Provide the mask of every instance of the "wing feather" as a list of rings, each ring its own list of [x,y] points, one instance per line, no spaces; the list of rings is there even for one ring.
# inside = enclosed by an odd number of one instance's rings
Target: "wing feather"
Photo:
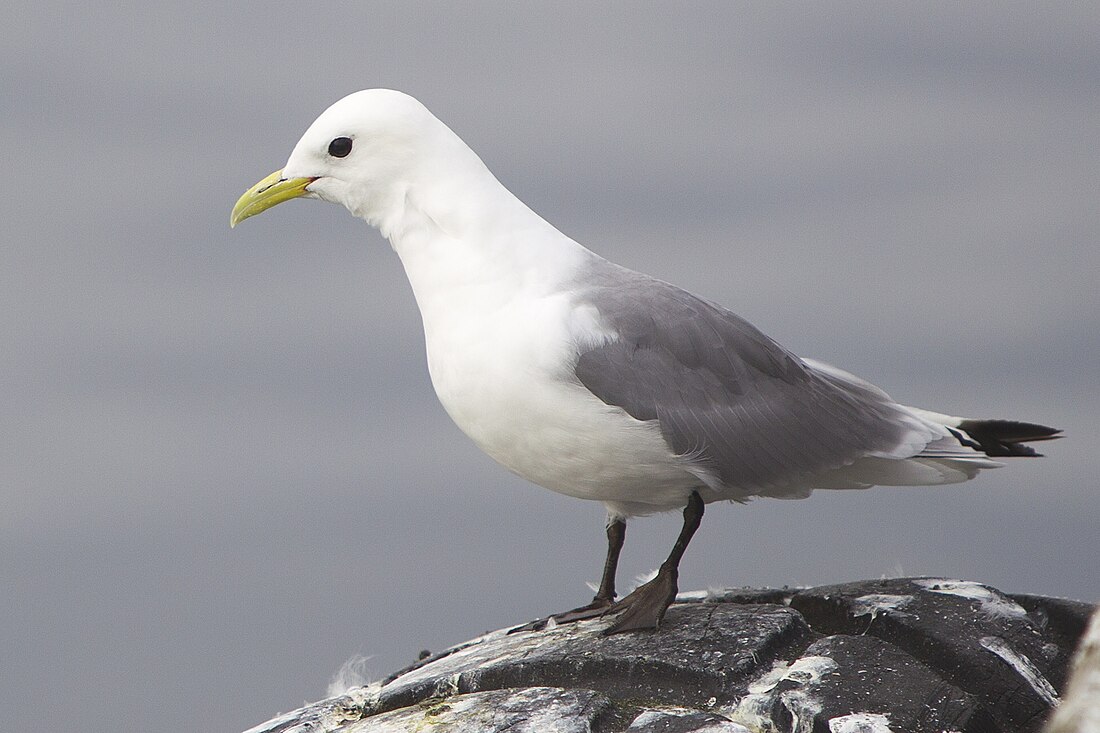
[[[607,269],[589,277],[578,297],[596,307],[613,339],[580,352],[574,371],[578,380],[603,402],[620,407],[638,420],[656,420],[671,448],[717,477],[733,497],[779,491],[868,456],[893,454],[911,440],[917,419],[872,385],[838,378],[799,359],[732,312],[668,284],[608,263]]]

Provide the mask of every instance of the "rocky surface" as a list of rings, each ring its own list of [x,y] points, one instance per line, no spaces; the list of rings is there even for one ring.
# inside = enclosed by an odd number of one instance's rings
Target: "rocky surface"
[[[1007,596],[988,586],[957,580],[917,578],[874,581],[792,590],[736,590],[683,594],[669,611],[660,631],[601,637],[608,620],[598,619],[534,631],[494,632],[426,658],[385,680],[311,705],[253,728],[249,733],[395,733],[407,731],[653,733],[780,731],[835,733],[879,733],[909,731],[957,731],[961,733],[995,733],[1039,730],[1058,700],[1073,649],[1084,630],[1093,607],[1086,603],[1033,596]]]
[[[1076,653],[1064,698],[1047,727],[1046,733],[1097,733],[1100,729],[1100,611],[1095,611]]]

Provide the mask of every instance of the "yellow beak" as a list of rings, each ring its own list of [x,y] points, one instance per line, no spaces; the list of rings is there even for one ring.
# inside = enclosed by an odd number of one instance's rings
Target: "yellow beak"
[[[301,178],[283,179],[281,169],[266,177],[247,190],[238,200],[232,210],[230,221],[231,228],[247,218],[258,214],[282,202],[305,195],[307,186],[317,178]]]

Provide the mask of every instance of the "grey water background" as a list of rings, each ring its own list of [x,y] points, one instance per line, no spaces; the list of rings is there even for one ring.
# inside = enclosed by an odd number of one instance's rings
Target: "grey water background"
[[[731,307],[797,353],[829,361],[878,383],[901,401],[960,414],[1032,419],[1067,429],[1042,461],[1019,461],[962,486],[817,493],[809,500],[712,507],[682,566],[682,588],[826,583],[904,573],[963,577],[1009,590],[1097,600],[1100,414],[1100,9],[1087,3],[995,4],[764,3],[564,5],[542,8],[510,3],[198,4],[150,2],[81,7],[50,3],[9,8],[0,32],[4,180],[0,445],[0,713],[6,729],[238,731],[321,695],[344,660],[366,654],[368,674],[380,677],[432,650],[588,600],[603,556],[603,508],[533,487],[494,465],[448,422],[428,383],[418,315],[398,260],[379,236],[335,206],[294,201],[230,231],[227,213],[242,190],[281,165],[304,128],[332,101],[362,87],[387,86],[413,93],[460,134],[515,193],[564,232],[613,260],[671,281]],[[623,563],[623,582],[661,562],[680,522],[671,515],[632,522]]]

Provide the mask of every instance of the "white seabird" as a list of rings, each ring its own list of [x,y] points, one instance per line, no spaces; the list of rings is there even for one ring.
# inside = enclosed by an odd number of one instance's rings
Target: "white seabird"
[[[677,591],[677,566],[709,502],[757,497],[802,498],[815,489],[856,489],[879,485],[934,485],[964,481],[998,464],[990,457],[1038,455],[1022,442],[1054,438],[1059,430],[1015,421],[963,419],[900,405],[879,388],[832,366],[795,356],[732,312],[664,282],[610,263],[556,230],[508,191],[464,142],[416,100],[398,91],[375,89],[354,93],[331,106],[307,130],[283,167],[245,192],[232,211],[231,225],[295,197],[336,202],[381,231],[401,259],[421,311],[431,380],[442,405],[462,431],[499,463],[532,482],[570,496],[603,502],[608,512],[608,550],[599,590],[591,604],[556,617],[560,622],[623,611],[605,634],[658,626]],[[627,518],[684,507],[684,528],[656,577],[616,603],[615,573]]]

